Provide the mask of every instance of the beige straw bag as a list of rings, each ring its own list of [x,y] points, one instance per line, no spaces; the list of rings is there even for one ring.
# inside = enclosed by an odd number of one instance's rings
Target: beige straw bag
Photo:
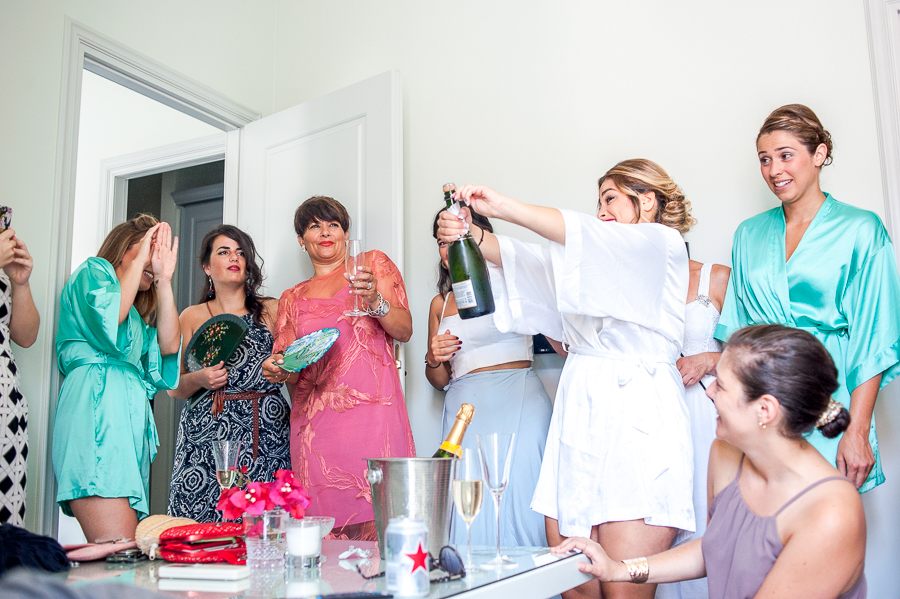
[[[144,554],[148,555],[151,560],[155,559],[159,557],[158,547],[159,537],[165,530],[175,527],[198,523],[192,519],[175,517],[164,515],[151,515],[140,521],[135,532],[135,540],[138,546]]]

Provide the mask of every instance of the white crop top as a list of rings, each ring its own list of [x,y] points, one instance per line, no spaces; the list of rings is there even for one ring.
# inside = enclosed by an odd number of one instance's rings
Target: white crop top
[[[531,336],[514,333],[502,333],[495,327],[493,314],[463,321],[458,314],[444,317],[449,293],[444,300],[438,334],[443,334],[449,329],[450,333],[458,337],[462,343],[455,356],[450,361],[452,381],[476,369],[522,360],[533,361],[533,341]],[[489,264],[489,270],[492,279],[497,279],[499,275],[495,266]],[[500,284],[500,280],[492,281],[492,285]]]

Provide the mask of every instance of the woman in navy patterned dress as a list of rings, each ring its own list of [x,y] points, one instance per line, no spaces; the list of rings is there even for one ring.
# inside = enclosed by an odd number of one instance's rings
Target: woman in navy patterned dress
[[[199,304],[187,308],[181,315],[183,338],[187,340],[207,320],[215,315],[228,313],[241,317],[250,327],[241,345],[227,363],[221,363],[187,374],[183,365],[179,387],[169,392],[172,398],[187,399],[203,388],[219,392],[210,394],[192,409],[187,403],[182,412],[176,440],[176,452],[169,497],[168,513],[174,516],[191,518],[200,522],[222,521],[222,514],[215,509],[219,494],[211,444],[216,439],[241,440],[239,464],[248,468],[247,476],[256,481],[272,481],[277,469],[290,469],[289,438],[289,404],[281,394],[280,385],[266,382],[259,364],[272,353],[273,338],[271,332],[277,312],[277,300],[257,295],[263,277],[252,240],[247,234],[234,226],[222,225],[207,234],[202,242],[200,262],[209,279]]]

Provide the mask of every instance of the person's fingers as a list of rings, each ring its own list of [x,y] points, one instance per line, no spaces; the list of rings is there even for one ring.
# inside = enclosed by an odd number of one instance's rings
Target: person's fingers
[[[836,459],[836,467],[839,472],[843,475],[849,478],[848,473],[847,465],[843,455],[839,452]]]
[[[179,240],[177,236],[173,238],[171,251],[176,261],[177,259],[179,243]]]

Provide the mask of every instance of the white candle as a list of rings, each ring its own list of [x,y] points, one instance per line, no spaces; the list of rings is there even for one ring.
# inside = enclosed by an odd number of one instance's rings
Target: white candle
[[[321,535],[318,523],[308,522],[301,520],[297,525],[289,527],[286,532],[288,551],[293,557],[302,557],[317,556],[321,554]]]

